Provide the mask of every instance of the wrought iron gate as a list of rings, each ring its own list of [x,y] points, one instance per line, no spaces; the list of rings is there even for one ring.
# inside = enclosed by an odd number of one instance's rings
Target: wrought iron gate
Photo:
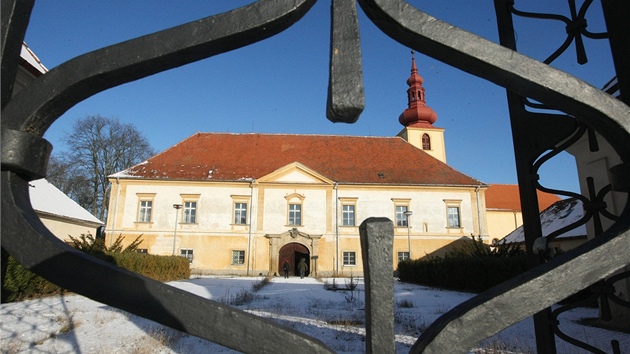
[[[563,336],[551,326],[554,316],[549,306],[596,282],[606,287],[627,273],[603,280],[630,263],[630,210],[627,199],[621,215],[609,215],[599,202],[611,189],[628,193],[630,145],[629,71],[629,3],[624,0],[603,0],[610,44],[614,56],[620,94],[618,99],[565,73],[515,52],[511,15],[521,15],[510,0],[495,0],[502,46],[435,19],[400,0],[358,0],[363,10],[382,31],[405,46],[507,88],[528,249],[532,270],[475,297],[442,316],[424,332],[413,347],[411,352],[436,353],[464,352],[483,339],[528,316],[534,315],[539,352],[554,352],[554,335]],[[9,253],[27,268],[69,290],[129,312],[243,352],[331,352],[321,342],[271,322],[120,269],[79,252],[61,242],[43,226],[30,205],[27,182],[45,176],[51,145],[41,137],[47,129],[68,108],[98,92],[159,72],[254,43],[290,27],[310,9],[315,0],[265,0],[232,11],[107,47],[75,58],[49,71],[12,98],[12,86],[19,63],[19,52],[34,0],[2,0],[2,279]],[[610,170],[613,184],[588,196],[573,195],[591,207],[586,215],[597,221],[600,215],[617,219],[608,230],[597,229],[597,237],[570,252],[548,260],[543,257],[547,245],[537,246],[541,235],[535,190],[548,190],[536,181],[536,171],[549,157],[540,155],[549,148],[552,154],[565,149],[573,139],[594,130],[611,145],[624,163]],[[331,64],[327,116],[331,121],[355,122],[364,106],[360,51],[356,3],[351,0],[333,0],[332,9]],[[393,290],[378,279],[391,276],[391,221],[370,218],[360,227],[366,279],[367,352],[393,352]],[[581,41],[583,12],[573,10],[574,18],[569,19],[570,39]],[[539,115],[526,111],[530,99],[567,115]],[[247,335],[237,338],[227,335],[235,329]],[[525,137],[538,143],[536,149],[525,143]],[[628,305],[604,292],[608,299]],[[538,293],[541,288],[546,289],[544,297]]]

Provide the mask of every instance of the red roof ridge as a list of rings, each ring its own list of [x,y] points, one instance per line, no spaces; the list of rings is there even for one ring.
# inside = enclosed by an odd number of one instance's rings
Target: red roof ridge
[[[400,137],[365,137],[338,135],[275,134],[261,133],[215,133],[196,133],[142,163],[115,174],[110,177],[127,178],[225,181],[240,181],[264,177],[281,167],[293,162],[298,162],[330,180],[340,183],[353,183],[401,185],[450,186],[484,186],[485,184],[458,171],[405,141]]]

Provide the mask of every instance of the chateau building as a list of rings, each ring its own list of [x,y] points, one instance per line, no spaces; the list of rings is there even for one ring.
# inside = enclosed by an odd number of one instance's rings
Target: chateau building
[[[291,264],[294,273],[298,262],[303,258],[307,261],[310,273],[320,275],[363,275],[358,225],[369,217],[387,217],[394,222],[394,268],[400,260],[442,253],[454,244],[472,236],[487,237],[485,191],[487,185],[446,165],[444,130],[434,126],[438,115],[426,104],[423,82],[412,56],[412,70],[408,81],[408,107],[398,118],[404,129],[395,137],[369,137],[316,135],[197,133],[146,161],[109,176],[112,185],[106,231],[108,244],[121,234],[127,243],[142,235],[141,248],[153,254],[186,256],[190,259],[193,272],[204,274],[279,274],[285,259]]]

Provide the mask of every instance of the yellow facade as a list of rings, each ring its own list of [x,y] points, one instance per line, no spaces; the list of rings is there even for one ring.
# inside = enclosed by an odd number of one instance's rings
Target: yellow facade
[[[125,236],[124,245],[128,244],[141,235],[142,242],[139,247],[151,254],[192,256],[191,267],[196,274],[279,274],[280,262],[290,254],[294,263],[302,256],[307,255],[311,275],[363,275],[363,268],[358,226],[368,217],[387,217],[394,222],[394,253],[393,268],[397,266],[399,256],[404,257],[410,246],[412,259],[441,254],[454,242],[479,235],[485,227],[483,192],[473,187],[366,185],[347,185],[335,183],[295,162],[257,180],[229,182],[166,180],[131,178],[111,178],[112,187],[106,231],[106,242],[110,244],[120,235]],[[413,213],[409,218],[409,225],[396,226],[397,207],[402,205]],[[448,227],[448,207],[459,212],[459,227]],[[300,221],[292,219],[292,205],[300,205]],[[190,219],[190,208],[194,204],[194,219]],[[354,221],[348,220],[351,208]],[[172,205],[183,205],[179,210]]]
[[[522,212],[517,210],[487,210],[488,230],[489,240],[499,240],[501,239],[519,227],[523,224]]]

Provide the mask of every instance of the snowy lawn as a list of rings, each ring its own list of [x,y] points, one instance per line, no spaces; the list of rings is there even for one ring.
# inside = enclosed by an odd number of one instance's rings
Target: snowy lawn
[[[233,351],[198,338],[169,329],[155,323],[77,295],[63,295],[0,306],[0,347],[3,353],[229,353]],[[209,299],[226,303],[237,303],[236,307],[260,316],[266,317],[319,339],[338,353],[365,353],[364,328],[364,287],[360,282],[355,292],[324,290],[324,283],[313,278],[277,278],[257,292],[252,291],[252,286],[261,282],[261,277],[203,277],[169,284]],[[474,294],[440,290],[395,281],[396,353],[406,353],[423,330],[438,317],[456,305],[470,298]],[[630,335],[596,328],[577,326],[574,321],[584,318],[597,316],[597,309],[580,308],[567,313],[562,320],[562,329],[568,334],[610,353],[610,339],[620,340],[622,352],[630,353]],[[533,353],[535,346],[532,321],[528,319],[483,342],[477,348],[506,348],[511,352]],[[582,353],[576,347],[558,340],[558,353]],[[346,286],[347,279],[336,279],[336,285]],[[332,279],[326,279],[327,284],[332,285]]]

